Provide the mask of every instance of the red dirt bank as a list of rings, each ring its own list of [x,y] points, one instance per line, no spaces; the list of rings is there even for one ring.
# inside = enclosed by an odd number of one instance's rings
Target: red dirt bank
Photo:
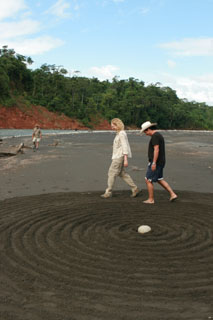
[[[37,106],[32,106],[28,108],[25,107],[23,111],[22,109],[15,107],[6,108],[4,107],[0,107],[0,129],[32,129],[37,122],[41,128],[46,129],[64,129],[74,130],[78,129],[81,130],[85,130],[89,129],[77,120],[68,117],[63,114],[61,115],[48,111],[45,107]],[[98,120],[92,123],[93,129],[100,130],[106,130],[111,129],[110,125],[108,121],[103,119]]]

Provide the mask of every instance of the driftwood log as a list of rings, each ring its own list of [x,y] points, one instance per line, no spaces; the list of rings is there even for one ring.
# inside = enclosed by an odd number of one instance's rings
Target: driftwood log
[[[18,154],[19,153],[25,153],[23,152],[24,144],[25,143],[21,143],[18,147],[10,147],[6,148],[2,146],[0,148],[0,157],[5,157],[14,156]]]
[[[55,146],[55,148],[58,144],[58,141],[54,141],[54,143],[50,144],[47,145],[49,146]]]

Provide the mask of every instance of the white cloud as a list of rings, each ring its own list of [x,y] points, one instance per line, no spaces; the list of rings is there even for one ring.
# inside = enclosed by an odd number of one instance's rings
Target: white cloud
[[[111,79],[116,75],[116,71],[120,70],[119,69],[118,67],[111,65],[105,65],[107,66],[98,67],[94,67],[90,68],[90,73],[94,76],[98,77],[100,80]]]
[[[27,39],[7,42],[9,48],[13,48],[17,53],[25,55],[34,55],[41,54],[55,48],[63,45],[63,41],[59,39],[50,37],[48,36],[42,36],[32,39]]]
[[[176,54],[176,55],[183,56],[213,56],[213,38],[185,38],[184,40],[160,44],[160,47],[166,49],[170,50]]]
[[[6,45],[10,48],[13,48],[17,53],[25,55],[35,55],[44,53],[62,45],[63,45],[63,41],[59,39],[51,37],[47,35],[42,35],[41,31],[43,27],[39,20],[35,20],[25,17],[30,15],[31,13],[28,8],[25,4],[24,0],[5,0],[7,1],[0,0],[0,46]],[[59,0],[55,5],[55,13],[59,16],[65,15],[65,11],[69,6],[68,2],[62,1],[64,0]],[[7,18],[11,20],[4,21],[2,20]],[[33,33],[36,36],[32,37]]]
[[[113,3],[117,4],[125,2],[125,0],[101,0],[99,3],[97,0],[97,4],[102,5],[100,6],[105,7],[112,4]]]
[[[40,29],[40,24],[38,21],[27,19],[28,20],[24,20],[16,22],[6,22],[0,23],[0,41],[2,41],[2,39],[16,38],[17,36],[21,36],[31,34],[39,31]]]
[[[75,4],[74,6],[74,10],[77,11],[79,10],[81,6],[79,4]]]
[[[70,4],[67,2],[63,0],[59,0],[46,12],[49,13],[50,13],[60,18],[65,18],[70,16],[70,14],[65,11],[70,8]]]
[[[22,10],[26,9],[26,6],[24,0],[8,0],[4,1],[2,0],[0,2],[0,20],[2,20],[9,17],[12,17],[17,13]]]
[[[145,8],[142,8],[139,10],[140,14],[145,15],[150,12],[150,8],[146,7],[148,8],[143,7]]]
[[[172,60],[168,60],[167,63],[170,68],[174,68],[176,66],[176,62]]]
[[[180,77],[174,76],[170,74],[161,74],[160,79],[158,78],[162,85],[171,87],[174,90],[176,90],[178,97],[182,99],[186,98],[187,100],[191,101],[202,102],[206,102],[206,104],[213,106],[213,74],[204,75],[200,76],[188,77]]]

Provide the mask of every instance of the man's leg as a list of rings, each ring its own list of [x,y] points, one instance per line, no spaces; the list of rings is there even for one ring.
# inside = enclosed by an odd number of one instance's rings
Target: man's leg
[[[142,202],[149,204],[154,204],[154,187],[152,182],[151,182],[147,179],[145,179],[146,181],[148,191],[148,195],[149,195],[148,199]]]
[[[161,180],[158,181],[158,182],[163,188],[169,192],[170,196],[170,201],[175,201],[173,200],[177,199],[177,196],[168,183],[163,179]]]

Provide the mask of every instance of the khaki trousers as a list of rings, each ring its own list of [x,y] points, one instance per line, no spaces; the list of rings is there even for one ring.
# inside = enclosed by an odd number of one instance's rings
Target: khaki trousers
[[[108,172],[108,188],[106,189],[106,193],[111,193],[117,176],[121,177],[127,184],[131,187],[132,191],[136,189],[137,189],[137,187],[130,176],[130,175],[125,172],[124,167],[124,157],[120,157],[122,158],[114,159],[113,159]]]

